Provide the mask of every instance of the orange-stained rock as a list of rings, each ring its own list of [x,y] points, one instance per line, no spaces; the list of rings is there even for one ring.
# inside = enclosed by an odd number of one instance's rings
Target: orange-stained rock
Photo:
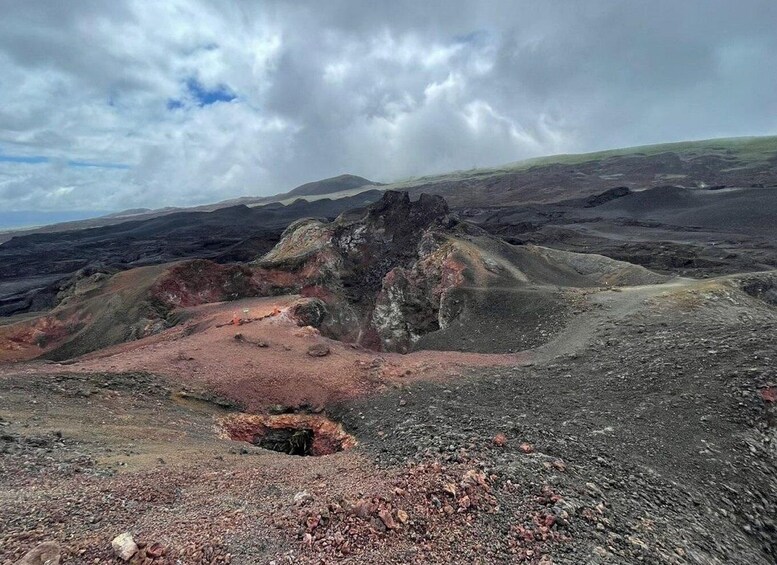
[[[293,414],[271,415],[236,414],[225,417],[221,424],[223,435],[229,439],[251,443],[272,429],[289,429],[310,430],[313,435],[309,453],[314,456],[326,455],[349,449],[356,445],[356,439],[352,436],[345,432],[341,424],[315,414]]]
[[[501,433],[499,433],[492,439],[493,443],[496,447],[500,447],[500,448],[505,446],[507,442],[507,438],[505,434]]]

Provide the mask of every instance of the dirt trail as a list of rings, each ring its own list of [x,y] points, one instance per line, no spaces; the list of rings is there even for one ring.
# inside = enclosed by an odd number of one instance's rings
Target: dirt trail
[[[679,278],[663,284],[625,287],[615,287],[610,289],[585,292],[586,298],[592,307],[573,318],[559,334],[546,344],[540,346],[531,351],[531,363],[546,363],[557,357],[572,355],[584,350],[595,335],[595,329],[604,323],[613,324],[625,319],[646,306],[646,300],[681,289],[692,287],[700,282],[692,279]]]

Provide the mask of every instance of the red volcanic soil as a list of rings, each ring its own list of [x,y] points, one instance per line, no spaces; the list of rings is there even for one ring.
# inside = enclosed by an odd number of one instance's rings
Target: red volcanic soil
[[[248,412],[261,412],[273,406],[322,408],[327,405],[419,379],[430,380],[449,378],[461,374],[467,367],[515,365],[526,360],[527,354],[502,355],[425,351],[408,354],[379,353],[322,337],[315,328],[298,326],[287,310],[299,297],[283,296],[204,305],[181,309],[190,318],[185,324],[146,338],[118,345],[89,354],[65,365],[31,362],[27,367],[29,371],[76,372],[131,372],[142,371],[161,376],[188,386],[198,386],[238,403]],[[322,357],[307,353],[310,346],[325,344],[330,352]],[[16,365],[14,373],[24,369]],[[236,326],[238,319],[247,321]]]
[[[84,321],[77,314],[64,319],[54,316],[46,316],[35,319],[27,323],[11,326],[0,327],[0,362],[9,362],[22,361],[41,354],[49,344],[55,344],[67,337],[76,328],[82,325]]]
[[[186,307],[232,299],[243,296],[248,296],[256,293],[252,280],[252,271],[246,267],[220,265],[206,260],[195,260],[178,263],[174,265],[151,286],[151,296],[169,307]]]

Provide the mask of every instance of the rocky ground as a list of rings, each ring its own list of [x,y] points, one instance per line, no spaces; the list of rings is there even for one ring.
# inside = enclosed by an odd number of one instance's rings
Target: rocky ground
[[[286,229],[275,249],[256,262],[226,266],[201,260],[127,270],[108,278],[85,277],[49,314],[5,320],[0,335],[0,565],[76,563],[265,564],[302,563],[767,564],[777,561],[777,504],[775,331],[777,327],[777,271],[719,275],[719,263],[696,263],[689,278],[595,255],[531,245],[514,246],[451,213],[442,199],[430,196],[415,201],[390,190],[374,206],[345,213],[333,222],[303,220]],[[639,209],[645,195],[622,190],[596,196],[592,208]],[[673,190],[658,191],[675,203],[707,197]],[[579,210],[566,219],[578,227],[590,224]],[[763,224],[748,227],[766,238]],[[491,222],[470,210],[482,226]]]
[[[629,291],[644,303],[635,311],[619,311],[620,295],[599,303],[605,308],[580,345],[554,357],[549,347],[532,366],[479,372],[454,384],[420,384],[343,408],[337,415],[376,454],[376,461],[383,465],[431,456],[455,459],[462,445],[484,446],[497,434],[504,434],[504,448],[488,451],[488,473],[515,484],[518,491],[552,488],[566,501],[555,512],[564,516],[568,538],[550,552],[555,562],[772,563],[775,558],[774,488],[777,480],[773,423],[775,370],[773,338],[777,323],[777,313],[725,283],[684,287],[668,292]],[[494,559],[510,562],[513,547],[503,541],[516,529],[514,508],[505,500],[505,511],[485,518],[496,548]]]
[[[13,563],[40,542],[56,541],[64,563],[117,562],[110,540],[127,530],[141,546],[134,562],[161,563],[773,563],[775,558],[775,497],[774,402],[777,396],[773,341],[777,314],[770,302],[773,277],[726,278],[587,292],[588,306],[551,341],[505,366],[460,368],[464,376],[444,379],[444,364],[435,380],[398,378],[323,407],[319,415],[340,423],[358,443],[352,448],[321,457],[296,457],[230,439],[224,428],[240,399],[216,396],[199,381],[106,369],[121,356],[81,361],[72,365],[38,364],[5,367],[0,398],[1,563]],[[338,355],[313,358],[324,369]],[[276,323],[274,347],[287,338]],[[173,339],[167,349],[172,355],[182,344]]]

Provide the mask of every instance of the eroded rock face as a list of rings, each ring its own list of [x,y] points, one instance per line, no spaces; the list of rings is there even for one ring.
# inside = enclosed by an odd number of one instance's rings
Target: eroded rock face
[[[191,306],[212,302],[231,300],[249,296],[254,296],[259,292],[252,281],[252,273],[249,269],[239,266],[223,266],[207,260],[198,259],[177,264],[170,268],[167,273],[156,281],[151,290],[152,298],[157,301],[166,309]]]
[[[667,279],[643,268],[601,256],[559,251],[530,245],[513,246],[474,225],[452,216],[442,197],[424,195],[412,202],[406,193],[387,191],[381,200],[364,209],[350,211],[331,223],[305,219],[289,227],[277,247],[253,265],[255,286],[266,293],[297,292],[310,301],[290,312],[299,323],[316,326],[324,336],[384,351],[406,352],[417,348],[460,349],[483,351],[509,351],[545,343],[563,327],[575,297],[573,292],[567,294],[561,289],[640,284],[657,284]],[[513,326],[516,318],[524,323],[508,340],[499,327]]]
[[[412,202],[406,193],[387,191],[382,199],[360,212],[351,212],[328,224],[315,220],[301,220],[287,229],[278,245],[258,262],[256,278],[269,294],[280,290],[298,292],[315,300],[294,309],[293,316],[322,329],[325,335],[381,349],[405,351],[417,335],[438,329],[439,291],[437,287],[442,277],[442,268],[434,262],[445,258],[440,249],[445,243],[444,232],[457,223],[449,215],[448,206],[442,197],[425,195]]]
[[[371,322],[380,339],[383,346],[386,350],[405,352],[424,334],[438,330],[448,322],[446,316],[441,316],[441,306],[448,290],[463,283],[464,265],[456,259],[454,246],[449,242],[432,233],[427,233],[422,240],[419,249],[419,258],[409,268],[401,267],[394,268],[384,277],[371,318]]]

